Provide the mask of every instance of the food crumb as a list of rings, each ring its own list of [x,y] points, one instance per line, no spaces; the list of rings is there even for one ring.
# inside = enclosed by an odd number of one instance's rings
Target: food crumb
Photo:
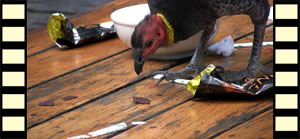
[[[135,102],[137,104],[150,104],[150,100],[146,98],[140,97],[133,97],[133,102]]]
[[[62,99],[65,101],[71,100],[77,98],[77,96],[67,96]]]
[[[52,100],[47,100],[45,101],[41,101],[39,104],[39,106],[54,106],[54,101]]]

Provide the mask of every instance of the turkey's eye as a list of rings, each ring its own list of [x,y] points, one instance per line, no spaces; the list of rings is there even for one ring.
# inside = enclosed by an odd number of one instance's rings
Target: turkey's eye
[[[156,33],[157,36],[160,36],[160,33]]]
[[[152,40],[148,40],[145,44],[146,47],[150,47],[153,43],[153,41]]]

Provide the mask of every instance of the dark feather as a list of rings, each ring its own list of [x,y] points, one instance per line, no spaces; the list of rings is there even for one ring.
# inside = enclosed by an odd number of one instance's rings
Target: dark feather
[[[263,1],[264,2],[268,3],[267,0],[147,0],[152,15],[158,13],[164,14],[174,29],[174,41],[177,42],[181,40],[185,40],[206,27],[208,25],[210,25],[216,21],[219,17],[227,15],[241,14],[245,13],[246,14],[252,12],[251,10],[257,10],[256,6]],[[265,14],[257,12],[258,14],[265,15]]]

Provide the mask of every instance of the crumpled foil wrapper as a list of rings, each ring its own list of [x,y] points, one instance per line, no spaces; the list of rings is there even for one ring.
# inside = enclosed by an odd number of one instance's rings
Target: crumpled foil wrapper
[[[116,32],[112,22],[106,22],[99,24],[83,25],[77,28],[75,28],[73,24],[61,13],[53,13],[49,18],[47,25],[49,35],[56,45],[60,48],[64,49],[68,48],[72,48],[86,44],[87,44],[114,37],[116,36]]]
[[[194,98],[203,98],[207,97],[212,98],[226,97],[245,96],[256,96],[263,93],[267,92],[271,92],[273,88],[273,84],[274,80],[273,75],[268,75],[252,78],[247,77],[241,80],[232,82],[225,82],[219,74],[214,65],[209,65],[209,66],[187,84],[187,89],[194,94]]]

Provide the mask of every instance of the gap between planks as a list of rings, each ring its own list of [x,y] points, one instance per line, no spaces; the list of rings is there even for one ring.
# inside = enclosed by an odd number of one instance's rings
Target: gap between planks
[[[273,138],[273,109],[271,109],[250,120],[218,136],[216,138],[224,139],[225,138],[260,138],[258,139],[267,138]]]
[[[243,121],[237,123],[233,125],[226,129],[224,129],[224,130],[217,133],[207,138],[211,139],[215,138],[231,130],[232,129],[233,129],[239,126],[240,125],[244,124],[244,123],[253,119],[257,117],[258,116],[259,116],[272,109],[273,109],[273,105],[271,105],[255,113],[248,118]]]
[[[59,116],[69,112],[73,110],[88,104],[93,102],[104,97],[114,93],[115,92],[122,89],[139,82],[144,80],[148,78],[150,76],[147,74],[144,75],[139,77],[139,79],[135,80],[132,81],[120,87],[108,92],[107,94],[104,94],[94,98],[86,102],[74,107],[61,112],[42,121],[34,124],[28,127],[28,129],[32,128],[46,122]],[[177,63],[169,65],[157,70],[167,70],[171,68],[179,65],[189,60],[185,59]],[[63,76],[71,73],[77,71],[81,69],[89,66],[97,63],[104,60],[114,56],[111,56],[110,56],[103,59],[101,59],[90,64],[80,68],[80,69],[76,69],[71,72],[67,72],[69,73],[63,75]],[[128,51],[129,50],[130,50],[129,48],[125,50],[122,53]],[[56,77],[52,79],[53,80],[54,80],[60,77],[57,77]],[[120,53],[113,55],[115,56],[121,53]],[[48,82],[51,81],[51,80],[48,80]]]
[[[85,23],[92,23],[107,20],[109,19],[108,14],[118,8],[134,4],[142,3],[147,2],[143,0],[129,1],[117,1],[117,0],[110,3],[106,4],[102,8],[102,6],[95,8],[95,11],[82,15],[76,15],[80,17],[73,18],[71,19],[74,24],[77,25]],[[51,81],[52,77],[61,77],[67,74],[72,72],[72,70],[79,68],[86,66],[84,64],[80,66],[82,67],[73,67],[75,68],[73,69],[67,70],[64,71],[59,74],[53,75],[51,78],[50,76],[44,79],[41,79],[37,82],[31,85],[30,85],[28,89],[31,89],[45,83],[49,81]],[[51,46],[43,49],[43,48],[32,53],[29,53],[29,57],[35,56],[43,53],[54,48],[56,48],[55,47],[51,41]],[[42,31],[40,30],[36,30],[31,32],[30,34],[35,34],[41,32],[45,35],[45,32],[47,35],[47,33],[44,28]],[[96,12],[98,16],[100,12],[100,15],[104,17],[101,19],[93,17]],[[46,42],[42,42],[42,43],[47,44],[50,42],[46,38]],[[273,4],[272,0],[269,0],[270,5],[274,5]],[[254,32],[251,32],[247,34],[250,35]],[[89,64],[94,61],[88,61],[90,62],[86,64]],[[34,41],[32,45],[36,45]],[[240,37],[235,40],[238,40],[242,37]],[[108,8],[111,10],[104,10]],[[226,17],[224,19],[228,18],[230,17]],[[84,21],[81,20],[85,19],[84,20]],[[30,83],[32,82],[30,81],[29,81]],[[240,15],[235,15],[238,16]],[[32,48],[27,48],[30,49]]]
[[[152,115],[148,116],[150,118],[146,118],[145,120],[150,119],[161,114],[170,110],[176,107],[177,106],[175,103],[176,106],[173,105],[168,108],[165,109],[159,112]],[[112,92],[113,93],[108,95],[111,95],[115,93]],[[188,100],[190,99],[186,100],[186,102],[190,101]],[[181,105],[181,103],[177,104],[180,105]],[[97,99],[93,100],[96,101],[96,100]],[[106,96],[108,96],[107,94]],[[184,100],[183,102],[185,102]]]
[[[28,88],[29,91],[31,89],[37,87],[41,85],[54,80],[69,74],[80,70],[89,66],[93,65],[97,63],[113,57],[123,53],[130,50],[130,48],[125,49],[123,50],[108,56],[103,58],[98,59],[92,62],[82,66],[69,71],[59,75],[43,81],[37,84],[33,85],[29,87]]]
[[[48,82],[64,76],[77,71],[84,68],[92,65],[107,59],[112,57],[123,53],[130,50],[130,48],[128,48],[123,50],[108,56],[103,58],[98,59],[92,62],[82,66],[69,71],[56,76],[46,80],[42,81],[39,83],[33,85],[29,87],[28,88],[29,91],[31,89],[37,87]],[[40,54],[49,50],[53,48],[55,48],[55,46],[51,46],[45,49],[32,54],[27,57],[29,57],[36,56],[34,55]],[[244,35],[238,37],[233,40],[236,41],[237,41],[242,39],[248,36],[253,34],[255,32],[252,32],[254,31],[250,32]],[[267,25],[267,28],[273,26],[273,23]]]
[[[51,120],[64,114],[72,111],[76,109],[91,103],[97,100],[105,97],[112,94],[129,86],[133,85],[142,81],[148,78],[149,78],[149,73],[152,73],[150,72],[145,74],[144,74],[138,77],[138,79],[130,81],[130,82],[124,85],[110,91],[104,94],[89,100],[89,101],[83,103],[79,105],[74,107],[61,112],[42,121],[34,124],[28,127],[27,129],[30,129],[34,127],[44,123]],[[188,60],[189,59],[183,59],[176,62],[176,63],[165,66],[159,69],[153,71],[166,70],[172,68],[181,64],[182,64]]]
[[[243,124],[248,121],[253,119],[258,116],[261,115],[270,110],[273,108],[273,105],[271,105],[259,111],[254,113],[249,117],[247,117],[243,120],[221,131],[214,134],[206,138],[212,139],[217,137],[228,131],[237,127],[238,126]],[[182,102],[169,107],[159,112],[149,116],[142,120],[146,122],[152,118],[156,117],[160,115],[186,103],[190,101],[193,101],[193,98],[190,98]],[[131,129],[138,126],[139,125],[130,125],[129,127],[124,130],[117,132],[111,134],[103,138],[106,139],[112,138]],[[265,66],[270,64],[273,60],[271,59],[261,63]]]
[[[32,128],[46,122],[59,116],[69,112],[73,110],[88,104],[97,100],[113,93],[117,91],[122,89],[139,82],[144,80],[148,78],[149,76],[149,74],[146,74],[139,77],[139,79],[135,80],[134,80],[122,86],[110,91],[106,94],[104,94],[89,100],[89,101],[86,102],[74,107],[61,112],[44,120],[40,122],[38,122],[28,127],[28,129]],[[48,82],[52,80],[54,80],[58,78],[71,73],[79,70],[92,65],[109,58],[114,56],[110,56],[103,59],[98,60],[90,64],[80,68],[81,69],[76,69],[71,72],[69,72],[61,76],[52,78],[53,79],[46,81]],[[167,70],[171,68],[179,65],[187,61],[188,61],[188,59],[184,59],[174,64],[169,65],[159,69],[158,69],[154,71],[161,70]],[[129,50],[130,49],[127,49],[122,52],[123,53]],[[119,54],[121,54],[120,53],[113,55],[115,56]]]
[[[139,82],[138,80],[136,83]],[[250,33],[249,35],[251,35]],[[146,78],[145,77],[145,79],[146,79]],[[142,81],[142,80],[141,79],[141,81]]]
[[[160,138],[170,138],[174,137],[187,138],[212,138],[216,137],[221,133],[225,131],[229,131],[234,128],[262,114],[267,111],[272,109],[273,105],[270,100],[268,96],[266,97],[262,97],[256,101],[252,102],[250,100],[245,102],[237,101],[233,104],[228,104],[228,101],[221,100],[217,100],[205,99],[199,102],[193,101],[189,101],[180,105],[176,107],[171,110],[161,114],[154,118],[147,121],[147,125],[140,126],[136,126],[132,127],[124,132],[120,132],[111,136],[107,136],[110,138],[130,138],[134,137],[141,138],[145,137],[150,138],[157,138],[159,134]],[[199,135],[194,135],[192,132],[196,130],[201,131]],[[200,107],[205,111],[197,111]],[[208,120],[201,121],[201,117]],[[151,129],[152,126],[158,127],[152,130]],[[227,108],[234,108],[229,110],[224,110]],[[215,111],[211,113],[207,111]],[[218,115],[219,110],[221,114]]]
[[[250,35],[250,34],[249,33],[249,35]],[[178,65],[179,65],[179,64],[178,63]],[[146,78],[145,77],[145,79],[146,79]],[[138,82],[139,82],[139,81],[138,80]],[[137,82],[136,81],[136,83],[137,83]]]
[[[42,49],[27,56],[28,58],[36,55],[47,51],[51,49],[58,47],[54,44],[55,45],[52,45],[44,49]],[[250,32],[235,39],[233,40],[236,41],[237,41],[241,39],[254,33],[254,31],[253,31],[251,32]],[[273,26],[273,23],[271,23],[267,25],[266,28]],[[229,18],[228,16],[227,18]]]

